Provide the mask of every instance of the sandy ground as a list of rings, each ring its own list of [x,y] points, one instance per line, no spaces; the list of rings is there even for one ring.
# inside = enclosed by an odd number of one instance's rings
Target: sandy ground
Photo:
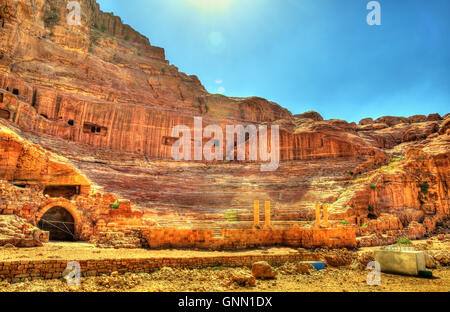
[[[14,284],[0,281],[0,292],[68,292],[72,291],[93,292],[118,291],[123,292],[232,292],[236,291],[243,292],[249,291],[256,292],[395,292],[450,292],[450,267],[438,265],[433,271],[434,279],[428,279],[381,273],[381,286],[368,286],[367,281],[368,272],[360,262],[349,265],[337,268],[329,267],[322,271],[315,271],[308,274],[300,274],[289,270],[289,263],[277,268],[278,274],[276,280],[257,280],[254,287],[239,286],[233,280],[234,275],[251,274],[250,268],[229,268],[219,267],[203,269],[178,269],[166,268],[147,274],[106,275],[81,279],[81,286],[69,287],[64,279],[52,280],[38,280]],[[0,248],[0,260],[41,260],[54,259],[77,260],[123,258],[194,257],[259,254],[281,254],[294,253],[295,249],[285,248],[273,248],[257,250],[233,252],[216,252],[192,250],[145,250],[141,249],[131,250],[99,249],[91,245],[83,243],[50,243],[41,248],[18,249],[14,248]],[[449,241],[442,242],[438,240],[427,240],[413,242],[416,248],[431,248],[437,250],[449,251],[450,245]],[[378,247],[372,247],[355,251],[358,255],[372,251]]]
[[[427,279],[381,273],[381,286],[369,286],[366,281],[368,271],[348,268],[330,268],[309,274],[289,274],[279,273],[276,280],[258,280],[255,287],[243,287],[231,282],[231,274],[244,272],[250,269],[215,268],[198,270],[183,270],[164,268],[151,274],[129,274],[114,277],[108,276],[85,278],[81,278],[81,286],[69,287],[64,279],[45,281],[41,280],[16,284],[0,283],[0,291],[11,292],[69,292],[73,291],[90,292],[177,292],[274,292],[450,292],[450,268],[440,268],[432,271],[436,279]]]
[[[0,261],[40,260],[65,260],[69,261],[80,260],[109,259],[126,259],[169,258],[174,257],[179,258],[202,257],[225,256],[237,256],[250,255],[273,254],[279,255],[288,254],[297,251],[295,249],[287,248],[274,248],[238,251],[214,251],[192,250],[157,250],[135,249],[101,249],[87,243],[80,243],[50,242],[39,248],[16,248],[0,249]]]

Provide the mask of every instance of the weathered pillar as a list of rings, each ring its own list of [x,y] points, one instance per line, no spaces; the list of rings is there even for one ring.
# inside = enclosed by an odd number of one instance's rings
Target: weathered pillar
[[[260,224],[260,213],[259,200],[255,200],[254,203],[254,228],[259,228]]]
[[[271,227],[271,212],[270,201],[265,201],[265,228],[270,229]]]
[[[316,214],[316,220],[315,224],[317,228],[320,228],[321,220],[321,211],[320,207],[321,208],[320,204],[316,204],[315,206]]]
[[[324,227],[327,228],[328,228],[328,204],[324,204],[323,207],[323,211],[324,223]]]
[[[21,102],[17,101],[17,105],[15,117],[14,114],[11,114],[10,117],[10,121],[11,121],[16,124],[18,124],[20,114],[21,110]]]

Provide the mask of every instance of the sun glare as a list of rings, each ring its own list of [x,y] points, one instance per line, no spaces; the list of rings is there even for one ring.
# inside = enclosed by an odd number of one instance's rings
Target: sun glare
[[[225,11],[231,7],[231,5],[236,1],[234,0],[185,0],[188,4],[192,6],[205,12],[221,12]]]

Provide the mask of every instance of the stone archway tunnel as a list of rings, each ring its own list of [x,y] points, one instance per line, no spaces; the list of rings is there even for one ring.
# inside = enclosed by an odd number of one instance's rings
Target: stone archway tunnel
[[[78,212],[74,206],[69,201],[58,201],[49,204],[41,209],[37,216],[37,222],[39,229],[50,232],[49,240],[54,241],[77,241],[80,235],[80,220]]]

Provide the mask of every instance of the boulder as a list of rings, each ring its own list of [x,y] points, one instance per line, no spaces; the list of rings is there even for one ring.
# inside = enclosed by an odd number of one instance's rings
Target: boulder
[[[384,116],[375,120],[376,123],[384,123],[391,127],[402,123],[409,123],[408,119],[404,117],[385,116]]]
[[[424,254],[425,258],[425,262],[426,268],[428,268],[433,269],[437,267],[437,264],[433,257],[428,253],[426,251]]]
[[[430,121],[438,121],[442,120],[442,117],[437,113],[433,114],[428,115],[427,120]]]
[[[304,274],[309,274],[313,271],[315,271],[315,269],[313,265],[309,263],[299,263],[296,265],[297,273]]]
[[[450,252],[448,251],[440,251],[434,254],[434,260],[435,260],[441,264],[443,266],[448,266],[450,263]]]
[[[423,115],[416,115],[408,117],[408,121],[411,123],[417,123],[424,122],[428,121],[427,116]]]
[[[260,261],[262,262],[257,262],[252,265],[252,274],[255,278],[260,279],[272,279],[276,277],[278,273],[274,270],[270,264],[264,261]]]
[[[439,130],[439,134],[442,135],[446,134],[447,132],[450,128],[450,118],[446,118],[448,119],[445,119],[443,123],[441,125]]]
[[[387,124],[383,123],[369,123],[371,124],[359,125],[357,129],[359,131],[370,131],[381,130],[389,127]]]
[[[348,266],[348,265],[352,264],[353,260],[353,258],[351,254],[347,252],[343,252],[337,251],[337,252],[330,254],[325,255],[325,261],[327,265],[334,267]]]
[[[358,125],[362,126],[369,125],[374,123],[374,120],[371,118],[365,118],[361,120],[360,121]]]
[[[238,273],[234,273],[231,278],[233,282],[240,286],[248,287],[252,287],[256,285],[256,281],[255,277],[245,272],[236,272]]]
[[[302,114],[300,114],[294,115],[295,118],[304,119],[311,119],[315,121],[322,121],[324,120],[322,116],[318,113],[314,111],[309,111]]]

